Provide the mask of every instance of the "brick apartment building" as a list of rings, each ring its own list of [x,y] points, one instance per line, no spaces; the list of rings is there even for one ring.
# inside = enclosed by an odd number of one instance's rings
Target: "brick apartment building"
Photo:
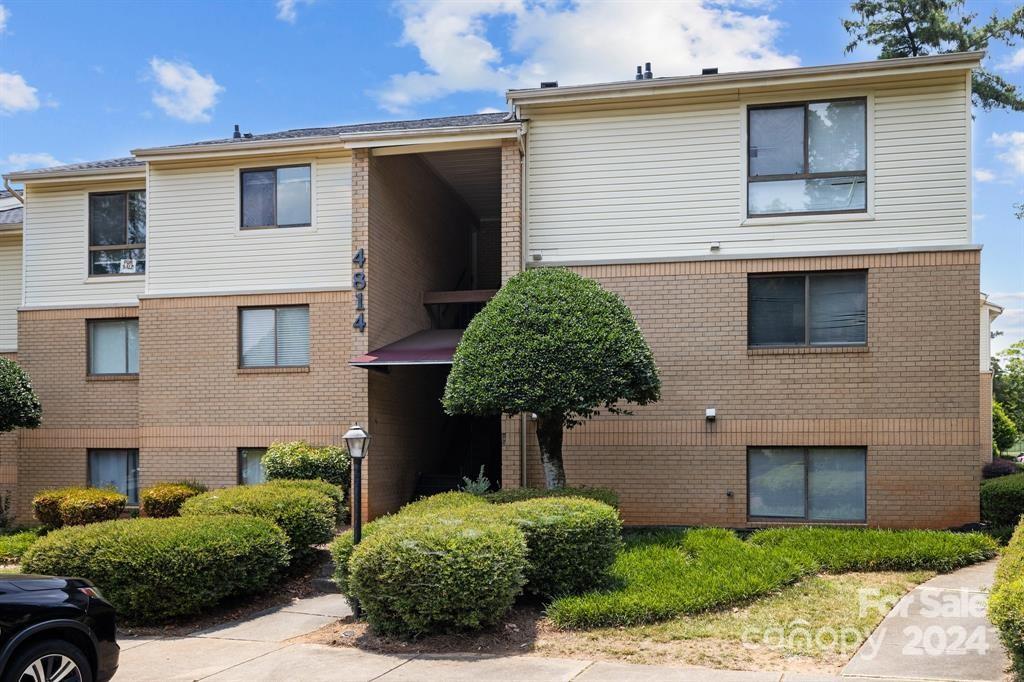
[[[663,400],[627,416],[599,416],[566,435],[566,470],[570,483],[617,489],[626,523],[756,526],[779,522],[840,522],[881,526],[947,527],[977,521],[980,465],[991,457],[988,325],[997,311],[979,292],[980,246],[971,243],[970,73],[983,55],[970,53],[764,72],[728,73],[510,91],[510,113],[296,130],[134,151],[130,158],[14,173],[6,179],[23,186],[24,207],[0,197],[0,351],[15,357],[32,378],[44,409],[43,426],[0,437],[0,474],[24,520],[36,490],[70,484],[116,485],[131,496],[155,481],[191,478],[219,487],[259,480],[261,450],[278,439],[337,444],[351,422],[363,423],[373,438],[364,479],[367,515],[373,517],[480,470],[505,487],[542,484],[531,417],[445,417],[438,402],[460,330],[503,282],[526,267],[570,267],[624,297],[652,347],[663,379]]]

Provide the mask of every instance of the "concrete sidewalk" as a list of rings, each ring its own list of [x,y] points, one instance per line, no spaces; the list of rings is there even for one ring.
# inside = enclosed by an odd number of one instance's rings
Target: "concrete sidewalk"
[[[777,672],[736,672],[694,667],[658,666],[530,656],[495,656],[471,654],[420,655],[379,654],[351,648],[289,642],[352,613],[342,595],[332,594],[294,601],[291,605],[264,612],[244,621],[219,626],[182,638],[122,638],[121,668],[113,682],[150,682],[208,680],[219,682],[276,682],[287,680],[351,682],[433,680],[448,682],[532,681],[641,682],[907,682],[914,680],[1002,680],[1006,658],[984,616],[985,591],[991,583],[994,561],[936,578],[916,588],[890,613],[849,664],[841,677]],[[969,635],[980,628],[991,648],[979,654],[964,642],[953,648],[960,627]],[[966,612],[946,614],[953,620],[924,620],[935,603]],[[915,627],[921,628],[924,655],[904,654]],[[933,625],[949,630],[945,639],[926,634]],[[947,601],[948,594],[964,600],[955,604]],[[926,650],[935,644],[943,644],[938,652]]]

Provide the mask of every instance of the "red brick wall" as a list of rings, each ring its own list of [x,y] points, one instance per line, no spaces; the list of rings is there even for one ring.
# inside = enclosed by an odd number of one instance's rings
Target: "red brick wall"
[[[663,383],[663,400],[628,417],[601,417],[570,432],[564,445],[569,483],[608,486],[621,492],[625,521],[634,524],[746,524],[746,447],[760,445],[847,445],[868,447],[868,523],[873,525],[946,527],[977,520],[979,467],[977,291],[979,284],[978,251],[936,253],[583,267],[576,270],[621,295],[633,311],[654,352]],[[867,348],[782,351],[748,350],[746,342],[746,284],[748,272],[868,269],[869,335]],[[527,457],[529,484],[540,485],[543,480],[531,425]],[[504,480],[518,467],[518,448],[505,447]],[[705,407],[716,407],[719,420],[710,427],[703,418]]]

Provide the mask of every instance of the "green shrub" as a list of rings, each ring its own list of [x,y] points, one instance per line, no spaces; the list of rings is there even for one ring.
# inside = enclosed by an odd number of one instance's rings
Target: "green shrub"
[[[0,535],[0,564],[11,564],[20,562],[26,551],[39,539],[40,535],[39,531],[35,530],[27,530],[18,532]]]
[[[213,516],[241,514],[264,518],[278,525],[288,537],[290,550],[293,561],[299,563],[308,560],[313,554],[312,546],[325,544],[332,538],[335,527],[336,513],[334,501],[326,495],[311,489],[268,484],[233,487],[212,491],[188,499],[181,507],[181,516]]]
[[[42,409],[29,378],[18,364],[12,360],[0,357],[0,433],[11,431],[17,428],[36,428],[41,423]]]
[[[334,446],[313,446],[303,441],[296,441],[287,443],[273,443],[267,450],[262,461],[268,480],[281,479],[319,479],[347,489],[350,484],[350,458],[344,447]]]
[[[588,628],[637,625],[721,608],[772,592],[817,569],[817,564],[805,554],[782,548],[761,547],[744,542],[729,530],[709,528],[705,529],[648,532],[627,538],[625,549],[618,556],[610,571],[617,587],[557,599],[547,609],[548,615],[559,628]]]
[[[45,527],[54,528],[71,525],[79,525],[115,519],[122,514],[127,503],[127,497],[111,489],[80,487],[68,487],[59,489],[41,491],[33,498],[33,506],[36,517]]]
[[[754,533],[749,540],[751,544],[801,552],[810,556],[828,572],[837,573],[856,571],[900,571],[931,570],[945,572],[990,558],[996,554],[997,544],[992,539],[979,533],[959,533],[929,530],[889,530],[850,528],[802,527],[769,529]]]
[[[475,629],[496,623],[512,606],[525,581],[526,547],[522,534],[508,523],[484,518],[449,519],[442,521],[422,517],[379,526],[351,554],[349,585],[350,592],[360,603],[370,624],[381,633],[407,635]]]
[[[988,616],[999,631],[1002,640],[1013,659],[1018,673],[1024,673],[1024,522],[1017,528],[999,561],[988,603]]]
[[[993,400],[992,405],[992,415],[993,451],[997,454],[1007,450],[1013,446],[1020,435],[1015,424],[1010,418],[1001,404]]]
[[[340,524],[345,522],[348,517],[348,509],[345,499],[344,491],[339,486],[320,480],[308,479],[304,480],[290,479],[278,479],[267,482],[267,485],[289,488],[296,488],[312,490],[328,496],[332,501],[334,506],[336,523]]]
[[[143,516],[157,518],[179,516],[181,505],[188,499],[207,491],[205,486],[184,481],[180,482],[158,483],[140,491],[140,508]]]
[[[498,507],[499,512],[523,533],[528,548],[526,576],[526,591],[545,596],[558,596],[578,593],[601,586],[607,579],[609,570],[621,545],[621,522],[615,510],[606,504],[592,500],[576,498],[550,498],[528,500]]]
[[[982,520],[994,526],[1005,525],[1015,525],[1024,511],[1024,473],[990,479],[982,483],[980,492]]]
[[[122,617],[139,622],[152,622],[199,613],[227,597],[258,593],[269,587],[288,562],[287,537],[271,521],[246,516],[205,517],[192,516],[181,518],[120,520],[54,531],[38,541],[25,555],[23,565],[26,572],[84,577],[93,581]]]
[[[579,497],[593,499],[619,509],[619,499],[617,493],[613,490],[605,488],[572,487],[550,489],[534,488],[510,488],[484,494],[483,499],[495,504],[503,504],[538,498],[559,497]]]

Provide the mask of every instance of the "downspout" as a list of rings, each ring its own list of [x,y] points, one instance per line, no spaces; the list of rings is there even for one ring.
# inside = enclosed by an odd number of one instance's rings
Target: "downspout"
[[[527,181],[526,174],[527,170],[526,161],[525,134],[526,122],[522,122],[517,133],[517,141],[521,155],[520,168],[520,219],[521,241],[521,271],[525,269],[526,257],[526,189]],[[527,417],[526,413],[520,413],[520,436],[519,440],[520,456],[520,487],[527,487],[527,449],[526,445],[527,431]],[[519,112],[516,107],[515,112],[517,119]]]
[[[4,188],[24,206],[25,202],[23,195],[22,195],[10,185],[10,182],[7,176],[3,176],[3,184]]]
[[[526,456],[527,416],[525,413],[521,413],[520,416],[520,478],[520,486],[524,488],[527,487]]]

